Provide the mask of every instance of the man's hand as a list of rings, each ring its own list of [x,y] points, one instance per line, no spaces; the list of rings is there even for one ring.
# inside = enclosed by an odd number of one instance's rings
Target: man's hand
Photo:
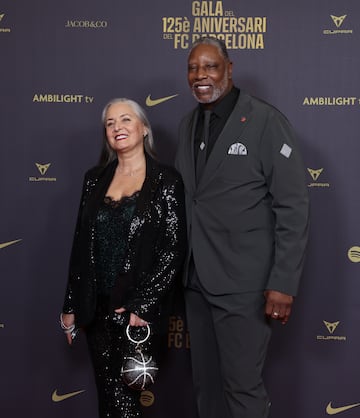
[[[272,290],[265,290],[264,295],[266,300],[265,313],[270,317],[276,320],[279,320],[285,325],[290,317],[291,309],[293,302],[293,296],[282,293],[278,291]]]

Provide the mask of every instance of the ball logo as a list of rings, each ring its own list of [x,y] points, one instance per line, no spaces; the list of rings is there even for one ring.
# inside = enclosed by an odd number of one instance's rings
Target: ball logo
[[[121,375],[126,384],[132,388],[136,390],[144,390],[150,385],[154,383],[154,380],[158,371],[158,368],[155,361],[152,357],[138,349],[134,354],[129,356],[125,357],[124,362],[121,369]]]
[[[360,247],[358,246],[353,246],[348,250],[348,254],[347,254],[350,261],[354,263],[359,263],[360,261]]]
[[[140,397],[140,402],[142,406],[147,407],[148,407],[154,404],[155,398],[154,394],[150,391],[142,391]]]

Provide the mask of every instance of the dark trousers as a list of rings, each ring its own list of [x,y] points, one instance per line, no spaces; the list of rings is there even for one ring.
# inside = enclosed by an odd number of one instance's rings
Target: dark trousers
[[[109,302],[107,297],[99,298],[95,317],[91,325],[87,328],[86,333],[89,349],[94,370],[98,397],[99,413],[99,418],[139,418],[141,415],[139,399],[139,393],[129,388],[123,381],[120,375],[122,362],[124,354],[128,352],[129,343],[126,337],[125,329],[128,322],[128,316],[124,315],[118,321],[114,321],[114,314],[109,314],[108,310]]]
[[[210,295],[200,286],[196,289],[186,288],[185,293],[186,309],[189,332],[194,385],[196,393],[198,409],[200,418],[264,418],[268,416],[270,403],[263,383],[262,372],[271,331],[264,314],[264,299],[263,292],[253,292],[230,295]]]

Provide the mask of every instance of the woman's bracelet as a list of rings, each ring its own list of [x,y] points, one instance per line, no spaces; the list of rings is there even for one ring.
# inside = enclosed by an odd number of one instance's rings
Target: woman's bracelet
[[[63,321],[63,315],[61,312],[60,317],[60,324],[61,328],[66,334],[71,333],[75,330],[75,325],[73,324],[69,326],[66,326]]]

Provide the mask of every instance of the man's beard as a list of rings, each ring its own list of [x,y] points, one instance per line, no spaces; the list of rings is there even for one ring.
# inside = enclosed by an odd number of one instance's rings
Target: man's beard
[[[206,99],[199,98],[196,94],[193,86],[192,90],[192,93],[195,99],[200,103],[205,104],[212,103],[218,100],[221,96],[226,90],[228,86],[228,71],[226,70],[224,74],[224,76],[220,83],[217,87],[213,88],[213,92],[210,98]]]

